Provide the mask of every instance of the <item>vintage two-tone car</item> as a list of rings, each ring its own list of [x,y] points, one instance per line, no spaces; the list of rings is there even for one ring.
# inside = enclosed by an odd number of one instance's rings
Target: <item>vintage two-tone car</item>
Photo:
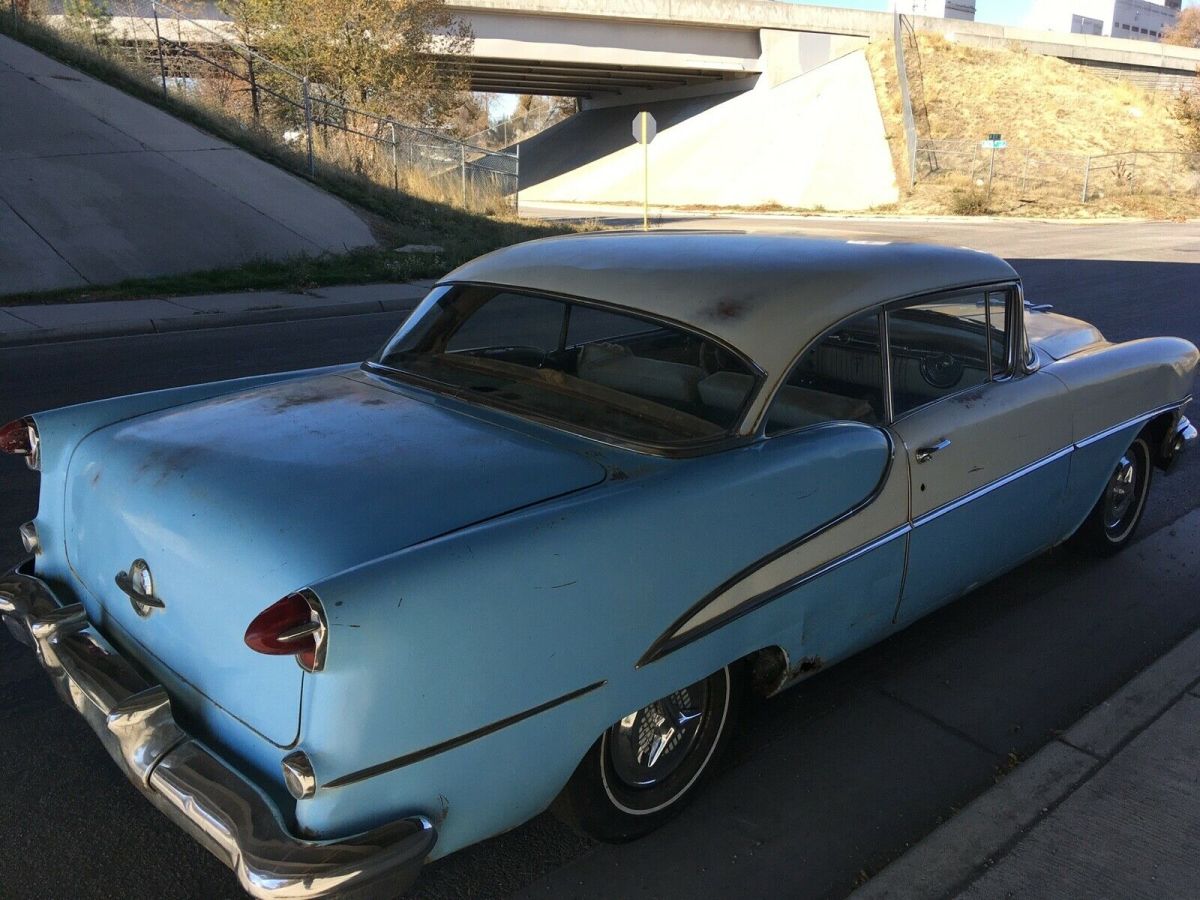
[[[1183,415],[1197,368],[1197,348],[1174,337],[1110,343],[1091,325],[1026,306],[1017,274],[1002,260],[969,250],[727,234],[599,234],[526,243],[484,256],[445,276],[377,356],[363,364],[237,380],[106,400],[29,416],[0,431],[0,445],[42,472],[39,516],[21,530],[31,558],[0,580],[0,610],[141,791],[231,867],[252,895],[288,897],[404,890],[423,863],[519,824],[551,806],[598,838],[620,841],[642,834],[680,810],[727,743],[744,688],[771,694],[899,630],[980,584],[1067,539],[1103,554],[1121,549],[1135,532],[1155,467],[1167,470],[1197,433]]]

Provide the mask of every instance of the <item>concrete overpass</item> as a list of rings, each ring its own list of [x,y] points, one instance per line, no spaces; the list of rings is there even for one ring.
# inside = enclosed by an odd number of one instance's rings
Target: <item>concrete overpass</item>
[[[447,6],[470,24],[476,38],[468,65],[473,90],[576,96],[585,108],[742,91],[755,86],[761,78],[774,85],[858,49],[870,41],[891,36],[892,14],[757,0],[447,0]],[[1200,50],[1099,36],[1066,34],[917,16],[914,25],[970,46],[1006,48],[1016,47],[1130,76],[1154,87],[1194,78],[1200,62]],[[134,0],[131,15],[113,17],[115,33],[153,39],[149,0]],[[196,24],[233,37],[229,24],[212,0],[187,7]],[[171,37],[197,43],[212,41],[212,34],[171,20],[165,27]]]
[[[585,107],[742,90],[752,87],[764,75],[774,84],[814,68],[892,32],[892,14],[754,0],[448,0],[447,5],[473,26],[475,40],[470,67],[473,88],[483,91],[560,94],[582,97]],[[1157,73],[1179,78],[1193,78],[1200,63],[1200,50],[1097,36],[1062,34],[978,23],[916,17],[916,28],[938,32],[957,42],[978,47],[1022,47],[1032,52],[1115,71]]]
[[[678,205],[821,207],[828,209],[863,209],[894,202],[898,196],[894,167],[870,70],[862,50],[871,41],[892,36],[892,14],[749,0],[447,0],[447,6],[468,22],[476,38],[467,65],[474,90],[575,96],[581,99],[581,113],[522,144],[521,195],[522,201],[640,201],[643,187],[642,154],[632,143],[628,125],[635,110],[649,109],[658,117],[660,133],[650,154],[655,160],[654,201]],[[1200,51],[1104,37],[1050,33],[968,22],[917,17],[915,28],[941,33],[951,41],[979,47],[1018,47],[1115,72],[1154,73],[1163,78],[1194,78]],[[202,22],[168,21],[165,34],[181,42],[201,42],[232,30],[210,4]],[[153,24],[135,11],[132,19],[113,21],[117,33],[153,34]]]

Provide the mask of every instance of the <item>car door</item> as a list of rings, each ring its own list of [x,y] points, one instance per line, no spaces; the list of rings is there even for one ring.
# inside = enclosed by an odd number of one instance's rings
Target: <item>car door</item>
[[[1049,547],[1058,536],[1059,513],[1066,486],[1072,437],[1064,384],[1046,372],[1028,371],[1024,364],[1023,309],[1016,285],[919,299],[888,308],[886,324],[892,406],[892,433],[909,460],[911,532],[906,574],[897,611],[898,624],[910,622]]]
[[[883,311],[874,309],[842,323],[817,339],[800,357],[768,406],[764,428],[767,444],[799,444],[798,437],[811,429],[859,429],[868,426],[887,436],[891,454],[872,493],[825,528],[779,553],[742,583],[731,586],[731,592],[782,591],[797,614],[798,628],[789,635],[776,636],[794,662],[797,675],[812,671],[873,644],[891,632],[903,574],[908,526],[909,479],[907,458],[886,428],[887,411],[882,342]],[[827,459],[831,482],[845,476],[846,459]]]

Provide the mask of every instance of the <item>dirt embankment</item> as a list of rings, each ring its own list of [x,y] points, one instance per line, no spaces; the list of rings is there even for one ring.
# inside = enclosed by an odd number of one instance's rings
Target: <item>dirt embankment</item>
[[[918,155],[918,185],[900,201],[903,212],[1102,216],[1123,215],[1177,218],[1198,215],[1200,203],[1200,160],[1154,154],[1187,150],[1184,127],[1176,117],[1174,95],[1148,91],[1064,61],[1020,50],[987,50],[957,45],[938,35],[919,34],[919,73],[911,40],[907,44],[910,79],[914,80],[914,100],[922,138],[962,142],[956,148]],[[867,53],[901,185],[907,184],[906,150],[894,46],[890,40],[871,44]],[[988,152],[975,150],[990,133],[1000,133],[1009,145],[992,171]],[[993,177],[991,200],[986,197],[989,169]],[[1082,203],[1085,176],[1088,180],[1088,203]]]

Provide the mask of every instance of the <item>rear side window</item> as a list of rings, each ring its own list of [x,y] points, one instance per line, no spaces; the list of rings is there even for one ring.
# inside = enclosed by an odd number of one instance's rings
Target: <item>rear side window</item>
[[[826,421],[845,420],[881,425],[885,416],[882,353],[878,313],[869,313],[852,320],[823,336],[800,358],[788,379],[773,399],[767,418],[766,433],[770,435]]]
[[[1003,329],[999,341],[992,340],[988,322],[987,299],[993,295],[981,292],[974,295],[920,302],[888,312],[888,326],[894,414],[898,416],[938,399],[988,381],[995,344],[1002,360],[1005,346]]]

